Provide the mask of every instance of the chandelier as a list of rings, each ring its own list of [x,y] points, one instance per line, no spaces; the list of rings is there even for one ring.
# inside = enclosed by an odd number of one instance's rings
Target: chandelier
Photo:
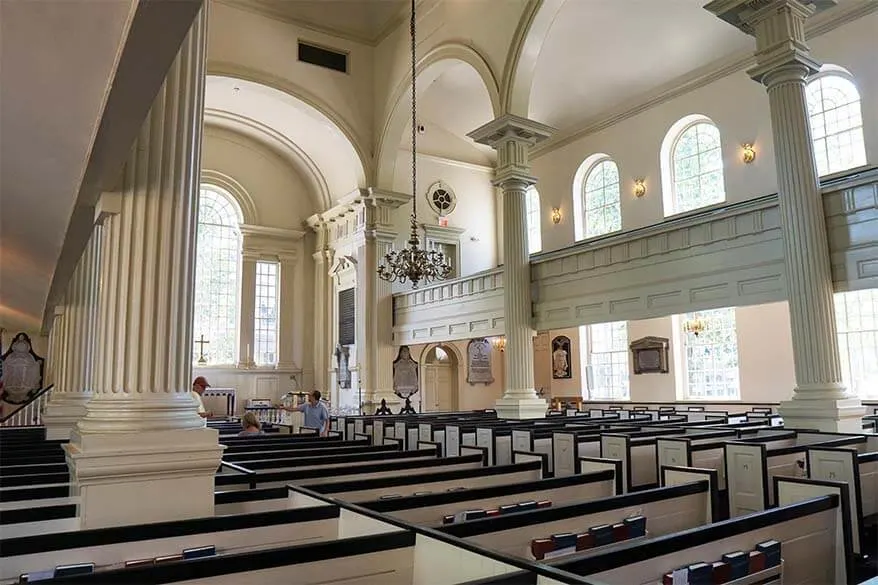
[[[692,334],[696,336],[696,337],[706,329],[707,325],[705,320],[700,318],[694,318],[686,321],[683,326],[684,331]]]
[[[404,283],[408,281],[416,288],[420,282],[430,283],[434,280],[442,280],[448,277],[452,270],[443,253],[436,250],[421,249],[417,223],[417,171],[416,162],[417,132],[418,128],[416,102],[416,31],[415,0],[411,0],[410,34],[411,38],[411,115],[412,195],[411,231],[406,247],[400,250],[392,250],[384,256],[384,264],[378,267],[378,276],[385,281]]]

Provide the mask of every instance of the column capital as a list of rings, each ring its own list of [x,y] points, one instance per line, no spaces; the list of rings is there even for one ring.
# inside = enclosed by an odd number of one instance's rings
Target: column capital
[[[106,220],[110,217],[121,213],[122,201],[122,195],[118,192],[102,192],[95,206],[94,225],[103,225]]]
[[[53,317],[58,318],[56,317],[61,317],[64,315],[65,311],[65,305],[63,304],[59,304],[54,307],[53,313]]]
[[[478,143],[490,146],[498,152],[498,159],[493,184],[503,187],[508,181],[524,182],[524,189],[536,183],[536,179],[530,174],[529,153],[532,147],[550,137],[556,130],[550,126],[522,117],[506,114],[470,132],[467,136]]]
[[[298,255],[297,251],[293,250],[285,250],[281,251],[277,254],[278,260],[281,264],[290,264],[295,265],[298,260]]]

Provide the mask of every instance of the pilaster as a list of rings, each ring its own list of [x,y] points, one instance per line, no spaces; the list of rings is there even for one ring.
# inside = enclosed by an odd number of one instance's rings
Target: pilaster
[[[296,295],[296,281],[295,274],[298,256],[294,251],[278,253],[279,267],[279,287],[280,295],[279,318],[278,361],[277,368],[284,370],[291,370],[297,368],[295,357],[295,322],[302,322],[304,316],[296,314],[301,308],[300,295]]]
[[[821,66],[810,54],[805,39],[805,21],[814,11],[813,5],[823,9],[835,4],[834,0],[827,0],[808,6],[796,0],[716,0],[705,7],[757,39],[756,66],[749,71],[752,78],[766,86],[770,105],[775,156],[778,171],[779,205],[784,233],[785,265],[797,387],[792,400],[780,405],[786,427],[859,432],[864,411],[859,399],[848,395],[842,382],[828,244],[822,201],[813,150],[805,91],[807,77]]]
[[[499,416],[511,418],[536,418],[545,416],[547,402],[537,396],[534,388],[532,311],[525,197],[527,189],[538,181],[530,174],[529,153],[531,148],[551,135],[554,129],[534,121],[511,115],[504,115],[467,135],[478,143],[490,145],[498,152],[498,161],[493,183],[502,189],[503,205],[503,237],[505,329],[507,342],[505,354],[505,395],[495,404]]]
[[[332,264],[332,250],[329,244],[328,224],[321,215],[315,215],[308,219],[308,225],[314,233],[314,249],[312,256],[314,263],[313,357],[314,361],[314,379],[315,387],[333,398],[331,403],[337,406],[338,396],[333,396],[329,378],[331,349],[331,319],[329,315],[329,311],[332,304],[332,284],[328,274],[329,268]]]
[[[103,228],[94,395],[65,448],[74,488],[80,494],[79,517],[83,529],[213,515],[214,476],[222,455],[216,430],[206,428],[190,395],[191,375],[193,286],[197,196],[203,110],[206,3],[195,19],[141,129],[124,168],[118,197],[120,212],[105,219]]]
[[[256,264],[260,257],[257,253],[244,249],[242,253],[242,269],[239,332],[239,358],[237,367],[244,369],[254,368],[255,364],[253,357],[255,350],[254,332],[256,293]]]

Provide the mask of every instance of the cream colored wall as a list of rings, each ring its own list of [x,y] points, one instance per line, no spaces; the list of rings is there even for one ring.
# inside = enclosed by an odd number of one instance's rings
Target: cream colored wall
[[[466,362],[466,350],[469,340],[462,340],[442,344],[443,347],[449,347],[454,353],[458,360],[457,374],[458,378],[458,393],[457,400],[459,411],[493,408],[495,401],[501,397],[503,393],[505,365],[505,354],[492,348],[492,367],[494,382],[488,385],[482,384],[471,384],[467,383]],[[436,345],[410,345],[412,356],[420,365],[424,363],[426,356],[425,350]]]
[[[622,182],[621,195],[623,230],[629,230],[660,222],[664,217],[663,212],[659,150],[669,127],[685,115],[696,113],[710,117],[720,129],[723,149],[726,196],[731,203],[777,192],[768,98],[765,89],[741,71],[651,108],[556,150],[533,158],[533,172],[539,179],[538,187],[541,195],[543,252],[565,247],[574,242],[574,219],[572,205],[574,175],[583,160],[594,153],[606,153],[618,163]],[[878,28],[878,13],[874,13],[810,41],[812,52],[817,59],[848,69],[855,78],[861,94],[868,162],[878,164],[878,124],[873,113],[878,111],[878,67],[875,60],[875,32]],[[752,141],[757,151],[756,161],[748,166],[740,158],[740,144]],[[641,200],[632,195],[633,179],[644,176],[648,193]],[[553,206],[561,206],[563,218],[559,225],[551,224],[550,213]]]
[[[790,399],[795,385],[791,335],[787,303],[783,302],[736,308],[741,402],[777,402]],[[679,335],[674,326],[675,318],[669,317],[628,322],[628,342],[647,336],[664,337],[670,339],[668,374],[648,374],[634,375],[629,357],[630,398],[632,402],[672,402],[682,399],[677,393],[677,380],[679,369]],[[577,378],[577,382],[552,380],[552,397],[577,397],[581,382]],[[561,334],[567,335],[578,344],[578,330],[549,331],[552,337]],[[535,354],[535,368],[545,369],[545,360],[550,360],[550,355]],[[574,374],[579,377],[581,369],[578,349],[573,352]]]
[[[546,332],[542,332],[534,338],[534,355],[535,389],[544,389],[543,397],[548,398],[557,397],[578,396],[585,385],[582,375],[582,371],[580,355],[580,339],[578,327],[569,329],[553,330]],[[553,379],[552,340],[559,336],[567,336],[570,340],[570,361],[572,377],[568,379]]]
[[[304,230],[303,221],[318,210],[314,194],[308,192],[305,183],[286,160],[259,142],[228,130],[209,126],[205,128],[202,164],[204,171],[217,171],[237,181],[246,191],[255,206],[259,226],[296,230]],[[236,389],[239,412],[248,398],[267,398],[276,399],[289,390],[312,387],[314,379],[313,347],[310,333],[313,329],[313,285],[314,264],[311,256],[312,248],[308,240],[300,240],[296,246],[298,259],[296,263],[293,290],[285,290],[281,286],[281,313],[292,311],[294,324],[293,355],[296,370],[278,371],[273,369],[195,368],[194,375],[205,375],[214,387],[231,387]]]
[[[373,131],[373,48],[365,45],[303,28],[280,20],[219,2],[211,2],[208,48],[208,74],[217,74],[255,76],[254,81],[261,81],[287,91],[313,105],[320,104],[337,114],[354,133],[364,150],[368,151]],[[345,74],[297,61],[299,38],[305,41],[347,52],[349,56],[349,73]]]
[[[437,224],[437,216],[428,206],[426,194],[430,186],[440,179],[450,186],[457,196],[457,207],[449,217],[448,227],[464,228],[465,232],[460,235],[460,265],[459,276],[465,276],[497,266],[497,249],[495,216],[497,212],[495,189],[491,184],[491,169],[433,157],[418,156],[418,215],[419,223]],[[405,193],[411,192],[410,152],[399,151],[393,190]],[[396,211],[395,226],[399,235],[396,241],[396,247],[404,246],[409,234],[411,207],[409,203]],[[394,293],[409,288],[394,284]]]

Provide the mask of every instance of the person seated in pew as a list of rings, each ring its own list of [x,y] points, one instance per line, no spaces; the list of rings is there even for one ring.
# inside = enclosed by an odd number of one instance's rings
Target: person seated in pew
[[[213,413],[206,410],[203,402],[202,395],[206,389],[210,387],[210,385],[204,376],[197,376],[193,382],[192,388],[190,392],[190,395],[197,405],[199,415],[204,421],[206,427],[206,419],[212,417]]]
[[[238,433],[238,436],[245,436],[264,435],[264,432],[262,431],[261,424],[254,412],[248,411],[243,416],[241,420],[243,430]]]
[[[324,405],[320,401],[322,393],[318,390],[314,390],[308,394],[308,401],[298,406],[290,406],[278,405],[278,408],[291,412],[302,412],[304,416],[303,426],[319,429],[319,436],[327,436],[329,427],[330,416]]]

